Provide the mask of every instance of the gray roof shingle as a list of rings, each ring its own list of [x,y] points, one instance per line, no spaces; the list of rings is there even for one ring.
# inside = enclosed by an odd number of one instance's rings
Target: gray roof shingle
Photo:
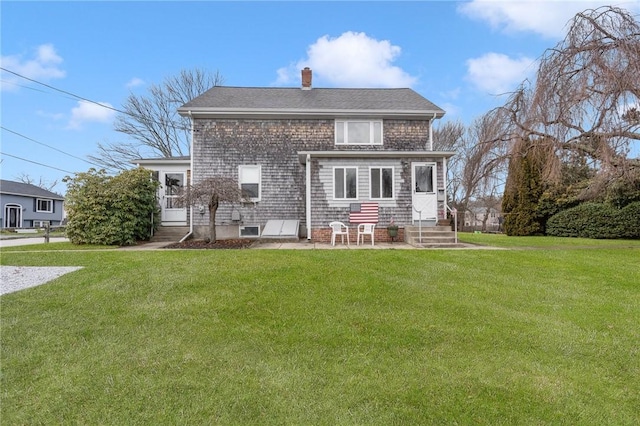
[[[267,113],[319,114],[359,112],[386,115],[432,116],[436,114],[439,118],[446,112],[410,88],[316,88],[308,90],[297,88],[261,88],[216,86],[182,106],[178,111],[185,115],[190,111],[198,113],[225,113],[252,114]]]
[[[5,180],[0,180],[0,193],[7,194],[19,195],[52,199],[62,200],[65,198],[60,195],[31,184]]]

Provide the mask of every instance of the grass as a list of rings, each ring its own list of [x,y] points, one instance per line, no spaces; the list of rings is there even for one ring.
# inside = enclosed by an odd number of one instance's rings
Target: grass
[[[640,400],[640,287],[639,248],[632,248],[556,249],[551,250],[450,251],[394,250],[333,251],[329,250],[152,251],[57,251],[34,253],[2,252],[1,264],[44,266],[85,266],[81,269],[46,285],[1,297],[2,424],[398,424],[638,424]]]
[[[512,248],[557,248],[561,249],[582,248],[640,248],[640,240],[604,240],[581,238],[572,238],[541,236],[516,237],[503,234],[475,233],[459,232],[458,237],[461,242],[499,247]]]
[[[18,246],[0,247],[0,253],[20,252],[39,251],[66,251],[70,250],[75,251],[98,250],[115,250],[119,246],[95,245],[88,244],[80,245],[74,244],[70,242],[54,242],[46,243],[39,241],[32,244]]]

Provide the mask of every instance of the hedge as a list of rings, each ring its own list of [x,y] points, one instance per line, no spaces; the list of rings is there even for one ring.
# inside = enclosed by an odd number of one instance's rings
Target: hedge
[[[606,203],[586,203],[563,211],[551,217],[547,222],[546,233],[551,236],[591,238],[598,239],[636,239],[640,238],[640,202],[634,202],[621,209],[616,208]]]

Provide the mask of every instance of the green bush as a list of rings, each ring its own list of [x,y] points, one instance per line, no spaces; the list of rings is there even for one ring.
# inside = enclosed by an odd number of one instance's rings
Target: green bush
[[[553,216],[548,220],[546,230],[548,235],[554,236],[605,239],[630,238],[640,238],[640,201],[629,205],[622,209],[618,209],[609,204],[603,203],[586,203],[563,211]]]
[[[158,183],[150,178],[150,171],[143,169],[137,169],[125,171],[116,176],[108,176],[104,170],[91,169],[87,172],[78,174],[73,178],[67,178],[68,190],[65,203],[68,221],[66,233],[71,242],[77,244],[132,245],[137,241],[149,239],[153,224],[152,217],[157,217],[158,213],[156,194]]]
[[[634,202],[629,204],[620,210],[619,215],[619,219],[624,225],[624,231],[623,238],[632,239],[640,239],[640,202]]]

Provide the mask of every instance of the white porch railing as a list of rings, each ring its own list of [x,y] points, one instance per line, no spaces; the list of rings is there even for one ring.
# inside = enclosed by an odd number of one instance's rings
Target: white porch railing
[[[454,226],[454,231],[455,241],[456,245],[458,243],[457,226],[457,210],[456,208],[452,208],[447,204],[445,204],[445,208],[452,213]]]

